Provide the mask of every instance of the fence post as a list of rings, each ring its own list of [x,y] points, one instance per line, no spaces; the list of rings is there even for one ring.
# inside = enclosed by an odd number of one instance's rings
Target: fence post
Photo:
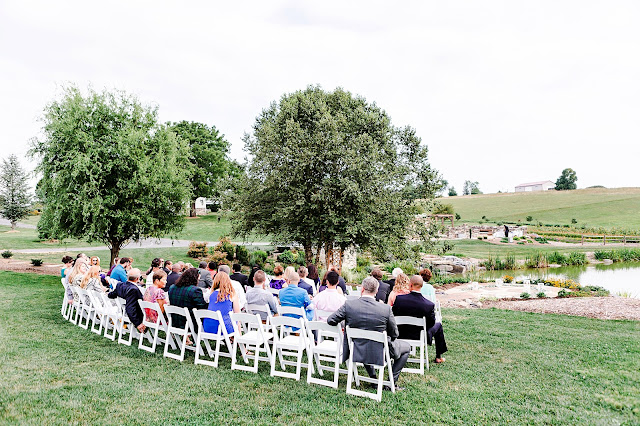
[[[584,234],[582,234],[581,239],[581,245],[584,245]]]
[[[603,235],[603,245],[606,245],[606,235],[607,234]]]
[[[627,245],[626,244],[626,235],[624,235],[623,238],[623,246]]]

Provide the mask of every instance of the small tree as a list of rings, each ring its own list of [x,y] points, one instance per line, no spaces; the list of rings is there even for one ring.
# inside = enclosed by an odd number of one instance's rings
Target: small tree
[[[482,194],[482,193],[479,189],[478,185],[479,185],[477,181],[474,182],[466,180],[468,181],[465,181],[463,191],[463,195]]]
[[[15,230],[17,222],[28,215],[31,199],[27,182],[27,175],[20,165],[16,155],[10,155],[8,159],[3,160],[2,169],[0,172],[0,215],[10,221],[12,230]]]
[[[118,256],[120,248],[129,242],[149,237],[159,237],[168,233],[177,234],[184,224],[184,208],[190,197],[189,178],[192,166],[189,162],[189,146],[165,126],[159,125],[157,119],[157,107],[143,106],[135,97],[119,91],[98,93],[90,89],[86,97],[75,87],[65,88],[63,97],[46,106],[44,116],[44,139],[34,139],[31,153],[40,159],[38,170],[42,175],[37,192],[45,207],[38,226],[41,236],[61,239],[69,237],[103,242],[111,251],[111,262]]]
[[[457,192],[453,186],[450,186],[449,188],[448,195],[451,197],[459,195],[457,193]]]
[[[555,184],[555,190],[575,190],[577,187],[576,183],[577,181],[577,176],[575,171],[571,168],[567,168],[562,171],[560,176],[557,180]]]

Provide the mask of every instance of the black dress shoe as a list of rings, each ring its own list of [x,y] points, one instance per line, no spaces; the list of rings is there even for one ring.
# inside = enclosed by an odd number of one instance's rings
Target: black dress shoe
[[[398,392],[406,390],[406,389],[407,388],[396,385],[395,386],[395,391]],[[385,385],[382,390],[391,391],[391,387]]]

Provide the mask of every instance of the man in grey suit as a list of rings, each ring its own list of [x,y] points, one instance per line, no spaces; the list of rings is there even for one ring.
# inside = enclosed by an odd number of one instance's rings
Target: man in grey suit
[[[207,289],[211,287],[213,283],[213,279],[212,279],[211,274],[207,269],[207,263],[203,261],[204,262],[200,262],[198,270],[199,276],[197,286],[204,289]]]
[[[378,280],[372,277],[366,277],[362,283],[361,298],[354,300],[348,300],[326,320],[329,325],[335,325],[344,320],[348,327],[381,332],[386,331],[389,341],[389,348],[390,356],[393,361],[392,372],[395,384],[398,382],[399,375],[409,356],[410,347],[408,343],[396,340],[398,336],[398,329],[390,306],[375,300],[379,285]],[[364,363],[368,373],[371,377],[376,378],[375,370],[370,365],[383,365],[383,347],[381,343],[356,339],[354,343],[353,361]],[[349,356],[348,342],[345,335],[343,354],[343,362],[347,360]],[[403,389],[396,386],[397,391]]]

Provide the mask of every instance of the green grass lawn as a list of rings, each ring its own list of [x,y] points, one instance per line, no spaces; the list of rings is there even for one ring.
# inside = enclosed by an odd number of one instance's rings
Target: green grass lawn
[[[496,244],[485,241],[477,240],[470,240],[454,240],[454,249],[450,252],[467,257],[472,257],[480,259],[486,259],[490,256],[504,256],[508,254],[512,254],[520,260],[537,252],[548,253],[556,251],[560,253],[581,252],[594,251],[603,247],[583,246],[578,244],[568,247],[559,247],[546,244],[528,244],[524,245],[514,244]]]
[[[640,211],[640,188],[627,188],[607,189],[598,188],[569,191],[547,191],[541,192],[492,194],[442,198],[442,202],[453,205],[455,212],[461,215],[461,220],[465,222],[479,222],[484,216],[493,221],[526,221],[527,216],[532,216],[534,222],[541,222],[545,224],[571,224],[572,218],[577,220],[576,226],[585,225],[589,227],[619,227],[633,229],[640,229],[640,215],[636,212]]]
[[[121,345],[70,324],[59,315],[62,286],[56,277],[0,272],[0,423],[143,423],[147,424],[176,423],[336,424],[341,423],[383,424],[387,423],[488,424],[501,423],[564,424],[636,424],[640,422],[640,323],[492,310],[444,309],[444,326],[450,349],[445,366],[434,366],[425,376],[402,374],[400,380],[406,390],[396,394],[385,392],[381,403],[345,394],[345,377],[341,378],[339,390],[269,376],[268,364],[262,364],[258,374],[230,370],[230,360],[223,358],[218,369],[193,365],[193,357],[190,353],[184,363],[145,352]]]

